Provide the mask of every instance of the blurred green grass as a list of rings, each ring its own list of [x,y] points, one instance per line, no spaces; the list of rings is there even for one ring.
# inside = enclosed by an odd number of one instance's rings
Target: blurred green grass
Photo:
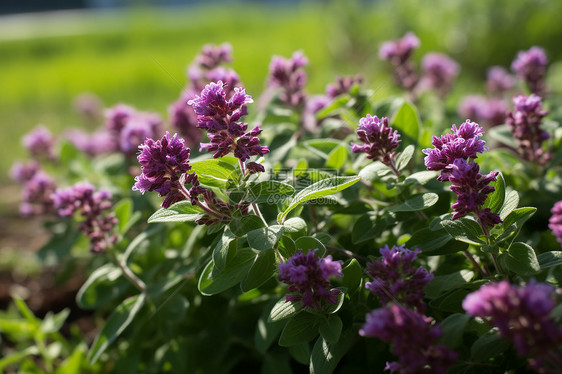
[[[81,119],[72,106],[72,100],[82,92],[94,92],[107,107],[122,102],[147,110],[159,112],[167,119],[167,106],[177,98],[186,80],[184,70],[205,43],[231,42],[234,52],[233,68],[238,72],[251,95],[259,96],[264,87],[269,63],[273,54],[288,56],[295,50],[303,50],[310,60],[308,92],[319,93],[338,74],[364,74],[368,87],[380,89],[376,94],[382,98],[397,91],[391,82],[387,66],[377,59],[378,47],[383,40],[398,38],[411,29],[421,38],[422,45],[415,58],[430,50],[446,52],[462,64],[460,82],[450,98],[452,104],[461,94],[480,89],[486,67],[497,64],[509,66],[517,51],[537,44],[545,47],[552,61],[561,57],[562,24],[558,17],[562,12],[562,1],[553,0],[537,1],[455,1],[437,0],[429,3],[412,0],[374,1],[343,1],[302,3],[298,6],[274,6],[257,3],[227,4],[175,9],[132,9],[116,12],[68,12],[1,19],[0,24],[0,104],[2,135],[0,142],[0,181],[6,182],[9,169],[14,160],[27,158],[19,141],[20,137],[41,122],[57,134],[64,128],[83,125]]]

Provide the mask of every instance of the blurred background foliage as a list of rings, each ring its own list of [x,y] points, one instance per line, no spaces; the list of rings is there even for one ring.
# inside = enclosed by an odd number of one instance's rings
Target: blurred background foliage
[[[486,69],[493,64],[509,67],[518,51],[537,45],[545,48],[551,62],[549,79],[551,90],[559,91],[562,84],[562,66],[554,62],[561,60],[562,0],[495,0],[436,0],[429,2],[411,0],[276,2],[213,2],[183,7],[130,6],[110,11],[67,11],[5,16],[0,17],[0,106],[2,133],[0,140],[0,182],[9,183],[8,171],[14,160],[27,157],[18,139],[39,123],[46,125],[55,134],[66,128],[84,126],[84,122],[72,105],[76,96],[85,92],[96,93],[107,108],[123,101],[142,110],[158,112],[167,120],[167,106],[177,99],[186,81],[186,67],[205,43],[231,42],[234,52],[233,67],[239,74],[249,93],[255,97],[264,89],[269,63],[273,54],[288,56],[295,50],[302,50],[310,59],[308,91],[319,94],[339,74],[363,74],[367,84],[381,99],[399,92],[392,82],[388,66],[377,58],[381,41],[402,37],[406,31],[414,31],[423,43],[415,56],[416,61],[427,51],[443,51],[462,64],[461,76],[446,105],[454,109],[463,94],[482,92]]]

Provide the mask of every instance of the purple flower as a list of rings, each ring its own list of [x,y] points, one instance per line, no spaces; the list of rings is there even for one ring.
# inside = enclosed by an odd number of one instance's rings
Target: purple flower
[[[13,165],[10,172],[11,178],[15,181],[20,183],[24,183],[32,179],[35,174],[40,170],[40,164],[34,160],[29,162],[23,163],[18,162]]]
[[[75,98],[73,103],[76,110],[80,113],[85,117],[92,120],[97,120],[101,116],[102,110],[102,104],[99,98],[95,94],[89,93],[82,93]]]
[[[128,119],[125,125],[120,132],[119,141],[119,145],[120,151],[128,155],[134,154],[138,148],[138,146],[144,142],[146,138],[153,138],[158,136],[161,134],[162,126],[162,120],[157,116],[149,114],[138,114]]]
[[[197,115],[191,106],[186,103],[195,95],[190,92],[184,91],[179,99],[171,105],[168,109],[169,116],[171,124],[184,139],[188,146],[192,147],[200,143],[202,136],[201,132],[197,127]]]
[[[507,105],[504,100],[496,98],[488,98],[481,96],[466,96],[461,102],[458,109],[458,112],[461,117],[467,118],[471,118],[484,123],[491,127],[494,126],[505,123],[508,110]]]
[[[400,135],[397,131],[388,126],[388,118],[383,116],[380,120],[377,116],[368,115],[360,120],[359,127],[356,132],[360,140],[364,141],[363,145],[352,143],[352,152],[363,152],[367,154],[367,158],[380,161],[393,168],[395,155],[394,151],[398,146]]]
[[[308,307],[313,309],[320,310],[322,303],[337,304],[337,296],[341,291],[337,289],[330,290],[330,283],[328,278],[333,276],[342,277],[341,262],[337,261],[333,261],[331,256],[327,256],[323,258],[316,257],[315,250],[311,250],[306,255],[299,249],[296,254],[288,259],[285,263],[279,264],[279,280],[289,285],[288,291],[292,293],[286,296],[286,301],[290,302],[302,301],[303,307]]]
[[[500,66],[494,66],[489,68],[487,72],[487,78],[486,87],[487,91],[493,94],[502,94],[510,90],[515,87],[515,77],[510,74],[506,69]]]
[[[24,183],[22,193],[22,202],[20,205],[20,213],[25,216],[48,214],[53,212],[53,202],[51,195],[56,189],[55,183],[51,177],[42,171],[41,170],[34,172],[33,176]]]
[[[95,191],[94,185],[84,182],[80,182],[66,189],[58,189],[52,195],[53,202],[58,214],[62,217],[67,217],[71,216],[78,211],[83,219],[79,228],[83,234],[89,237],[91,245],[91,251],[95,253],[104,253],[108,246],[113,245],[117,239],[117,235],[111,233],[118,221],[114,214],[106,212],[111,208],[111,195],[108,191],[104,190]]]
[[[416,268],[413,263],[417,258],[417,254],[422,252],[418,250],[413,251],[400,246],[393,246],[391,250],[386,244],[380,251],[383,257],[372,263],[367,263],[367,271],[373,280],[372,282],[367,282],[365,286],[368,289],[376,296],[378,296],[383,304],[391,302],[399,302],[408,306],[413,307],[422,312],[425,310],[425,304],[422,299],[425,295],[424,288],[434,276],[421,266]]]
[[[197,64],[209,70],[213,69],[219,65],[224,62],[228,63],[232,62],[232,45],[228,43],[224,43],[220,45],[207,44],[202,47],[201,53],[197,56],[195,60]]]
[[[105,113],[106,121],[105,126],[108,131],[118,137],[129,118],[136,115],[137,111],[133,107],[123,104],[119,104],[115,106],[106,110]]]
[[[132,189],[140,191],[144,194],[147,191],[157,191],[160,197],[167,196],[162,203],[162,207],[167,208],[172,204],[186,198],[181,191],[180,177],[190,169],[189,160],[190,149],[186,147],[183,139],[179,138],[176,133],[172,138],[167,131],[162,139],[156,141],[151,138],[146,139],[144,143],[139,146],[140,153],[138,156],[138,160],[141,165],[142,174],[134,178],[136,182]]]
[[[42,125],[39,125],[33,130],[27,134],[22,138],[22,143],[24,147],[28,149],[29,153],[35,158],[42,157],[46,157],[50,159],[54,159],[53,149],[54,141],[51,132],[47,128]]]
[[[363,83],[363,77],[358,75],[359,76],[350,76],[344,77],[340,76],[336,77],[336,82],[328,85],[326,88],[326,93],[329,98],[333,99],[343,94],[347,94],[354,85]]]
[[[544,79],[548,62],[544,49],[534,46],[527,51],[520,51],[511,66],[516,75],[528,85],[531,92],[538,94],[544,94]]]
[[[96,156],[113,152],[117,149],[117,145],[115,137],[105,129],[89,134],[81,130],[74,129],[67,132],[66,135],[67,139],[78,149],[90,156]]]
[[[297,108],[302,106],[306,99],[306,94],[304,88],[307,78],[304,68],[308,63],[308,60],[301,51],[295,51],[290,59],[279,56],[273,56],[272,60],[269,66],[269,87],[278,87],[281,89],[280,96],[280,100],[291,107]]]
[[[457,194],[457,202],[451,206],[455,211],[453,219],[463,217],[470,213],[474,213],[483,226],[492,226],[503,221],[496,213],[492,213],[489,208],[479,209],[484,203],[488,195],[496,189],[488,184],[496,180],[498,172],[492,172],[487,175],[483,175],[479,173],[479,165],[473,161],[469,162],[466,159],[460,158],[453,162],[451,173],[448,180],[453,184],[450,189]]]
[[[543,364],[543,360],[548,360],[549,352],[558,355],[552,351],[562,343],[562,328],[556,325],[550,314],[556,305],[553,296],[553,287],[543,283],[538,283],[533,280],[525,286],[510,285],[506,280],[500,282],[486,284],[476,291],[466,296],[462,305],[469,315],[484,318],[499,330],[500,335],[512,341],[519,355],[532,357],[531,365],[538,368]]]
[[[206,150],[214,153],[213,157],[218,158],[232,153],[243,162],[254,155],[263,155],[269,152],[268,148],[260,145],[258,136],[262,131],[258,126],[247,132],[248,123],[237,122],[247,113],[246,103],[253,103],[251,96],[246,94],[244,88],[235,88],[232,96],[227,100],[222,81],[208,84],[198,97],[188,102],[193,108],[198,117],[198,127],[206,129],[210,142],[201,144],[200,150]]]
[[[376,337],[392,346],[392,353],[398,358],[397,362],[387,363],[386,370],[403,374],[426,373],[445,373],[448,367],[455,363],[457,355],[446,346],[436,344],[438,339],[442,334],[439,326],[432,326],[433,319],[399,304],[391,304],[386,307],[374,310],[366,316],[366,322],[359,332],[360,336]]]
[[[458,129],[454,123],[452,126],[453,134],[449,133],[444,135],[439,138],[434,136],[432,142],[435,148],[429,149],[424,149],[423,153],[427,155],[425,158],[425,164],[428,170],[442,170],[441,174],[438,178],[439,181],[448,181],[454,161],[459,158],[465,159],[478,157],[477,153],[481,153],[486,149],[484,141],[480,139],[483,130],[478,124],[467,119]]]
[[[542,105],[541,98],[534,94],[528,96],[520,95],[513,98],[514,111],[508,113],[506,121],[512,132],[515,140],[518,145],[521,156],[525,159],[536,162],[540,164],[546,164],[550,157],[550,152],[545,152],[542,148],[542,143],[550,137],[548,133],[540,128],[543,118],[548,112],[542,109]]]
[[[423,58],[421,64],[422,65],[423,75],[421,84],[423,88],[437,90],[443,98],[450,90],[454,81],[459,73],[460,67],[456,62],[444,54],[438,53],[427,53]]]
[[[404,37],[396,40],[383,42],[379,50],[379,55],[380,59],[388,61],[395,66],[403,65],[411,56],[414,50],[418,48],[420,44],[420,42],[417,36],[411,32],[408,32]]]
[[[556,237],[557,241],[562,245],[562,200],[557,202],[556,202],[551,210],[552,215],[549,220],[549,228],[553,233]]]

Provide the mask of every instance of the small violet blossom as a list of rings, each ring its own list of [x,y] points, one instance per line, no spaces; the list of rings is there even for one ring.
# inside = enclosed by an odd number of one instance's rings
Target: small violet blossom
[[[520,154],[524,159],[538,163],[543,165],[547,163],[550,158],[550,153],[543,150],[542,145],[544,141],[551,137],[548,133],[540,128],[542,122],[542,118],[549,112],[542,109],[542,102],[540,97],[534,94],[528,96],[520,95],[513,98],[514,111],[508,113],[506,122],[512,131],[515,140],[519,147]]]
[[[40,170],[35,171],[32,175],[26,173],[32,170],[26,170],[25,178],[29,177],[29,179],[24,181],[22,192],[22,202],[20,205],[20,214],[27,216],[49,214],[53,213],[53,201],[51,195],[56,189],[56,185],[53,179],[47,174]]]
[[[418,83],[419,77],[415,69],[415,65],[410,59],[414,50],[418,48],[421,43],[415,34],[408,32],[403,38],[391,41],[384,42],[379,49],[379,55],[380,59],[387,61],[394,67],[393,72],[394,79],[397,84],[407,90],[412,92]]]
[[[327,85],[326,90],[326,94],[330,99],[334,99],[338,96],[349,93],[351,89],[354,85],[360,85],[363,81],[363,77],[358,75],[359,76],[345,76],[347,77],[339,76],[336,77],[336,82],[331,84]]]
[[[25,163],[17,162],[13,165],[10,172],[11,178],[15,181],[20,183],[24,183],[28,181],[40,170],[40,166],[37,161],[33,160]]]
[[[488,98],[481,96],[465,96],[459,105],[458,112],[461,117],[474,119],[490,127],[496,126],[505,123],[507,114],[509,110],[505,100],[498,98]]]
[[[478,124],[467,119],[465,122],[458,127],[454,124],[452,126],[453,133],[448,133],[440,137],[433,136],[432,144],[435,148],[424,149],[422,153],[426,154],[425,160],[425,164],[428,170],[441,170],[441,174],[438,178],[439,181],[448,181],[452,168],[453,162],[460,158],[465,159],[478,157],[478,153],[482,153],[486,150],[485,141],[481,140],[483,130]]]
[[[510,67],[520,79],[526,83],[530,90],[532,92],[539,95],[543,95],[545,90],[544,75],[545,77],[548,61],[544,49],[537,46],[533,46],[527,51],[520,51]]]
[[[269,66],[269,76],[268,85],[271,87],[280,88],[280,100],[287,105],[294,108],[300,108],[305,104],[306,96],[304,89],[306,83],[307,77],[304,67],[308,64],[308,60],[301,51],[295,51],[290,59],[279,56],[273,56],[272,60]]]
[[[550,315],[556,305],[553,295],[554,288],[544,283],[538,283],[533,280],[524,286],[511,285],[508,281],[486,284],[476,291],[466,296],[462,305],[469,315],[486,319],[492,325],[498,328],[500,335],[512,341],[519,355],[530,357],[529,362],[533,368],[539,369],[549,362],[549,356],[554,355],[558,359],[560,355],[554,351],[562,342],[562,327],[557,325]]]
[[[248,123],[238,122],[242,116],[247,114],[246,104],[253,102],[251,96],[246,94],[244,88],[235,88],[232,96],[227,100],[222,81],[216,83],[210,82],[201,93],[201,95],[188,102],[193,108],[198,117],[197,127],[205,129],[211,142],[201,144],[200,149],[214,152],[213,158],[222,157],[232,152],[242,163],[254,155],[263,155],[270,152],[266,146],[260,146],[258,135],[263,131],[257,126],[247,132]]]
[[[459,72],[460,68],[459,64],[444,54],[438,53],[427,53],[422,59],[421,63],[423,74],[420,84],[422,88],[436,90],[442,98],[450,91],[455,80]]]
[[[49,159],[54,159],[55,157],[53,151],[54,141],[53,137],[51,133],[45,126],[39,125],[33,130],[27,134],[22,138],[22,143],[24,147],[28,150],[32,157],[36,158],[45,157]]]
[[[364,286],[381,299],[382,304],[393,302],[399,302],[410,307],[414,307],[422,313],[425,309],[425,304],[422,299],[425,295],[424,288],[434,276],[421,266],[416,268],[413,263],[417,258],[417,254],[422,252],[419,250],[411,250],[407,249],[402,246],[393,246],[390,250],[387,245],[379,250],[383,257],[371,263],[367,263],[367,271],[373,280],[372,282],[367,282]]]
[[[151,138],[146,139],[144,143],[139,146],[140,153],[138,156],[138,160],[141,165],[142,174],[134,178],[136,182],[132,189],[137,190],[144,194],[147,191],[157,191],[160,197],[167,196],[162,203],[162,207],[167,208],[174,203],[186,199],[186,195],[182,193],[183,186],[180,182],[180,177],[190,169],[189,159],[190,149],[186,147],[183,139],[179,138],[175,133],[173,137],[167,132],[161,139],[156,141]]]
[[[80,182],[66,189],[57,189],[52,196],[53,201],[58,213],[61,217],[67,217],[71,216],[76,212],[80,212],[81,217],[85,220],[81,221],[80,231],[90,239],[91,247],[91,251],[95,253],[103,253],[112,245],[117,241],[117,234],[111,234],[118,221],[114,214],[107,212],[111,207],[111,195],[108,191],[104,190],[95,191],[94,185],[84,182]]]
[[[442,333],[438,325],[432,326],[433,319],[405,306],[392,303],[385,307],[373,311],[366,316],[366,322],[359,332],[360,336],[375,337],[391,345],[393,354],[398,360],[394,362],[387,362],[385,369],[393,373],[408,374],[426,373],[444,374],[449,367],[453,365],[458,355],[445,346],[437,344],[437,339],[441,337]]]
[[[286,302],[296,302],[301,301],[303,306],[318,310],[321,309],[323,303],[333,304],[337,304],[337,296],[341,292],[338,288],[330,290],[330,286],[329,277],[342,277],[341,261],[333,261],[331,256],[321,257],[316,257],[316,250],[312,250],[304,255],[302,250],[298,250],[296,254],[288,259],[286,262],[279,265],[279,280],[289,285],[288,289],[291,294],[286,295]]]
[[[500,95],[514,88],[515,86],[515,77],[508,72],[504,67],[498,66],[492,66],[487,71],[487,75],[486,88],[489,93],[495,95]]]
[[[388,118],[383,116],[380,120],[377,116],[368,115],[359,121],[359,127],[356,132],[360,140],[364,142],[363,146],[351,142],[352,150],[354,153],[363,152],[367,154],[367,158],[380,161],[388,166],[397,174],[398,172],[395,167],[394,163],[395,159],[395,151],[399,144],[400,138],[400,134],[395,130],[388,126]]]
[[[74,129],[66,132],[66,137],[75,147],[88,155],[93,157],[96,156],[111,153],[117,149],[116,141],[113,135],[107,130],[103,129],[90,134],[78,129]]]
[[[549,228],[555,236],[558,242],[562,245],[562,200],[557,202],[556,202],[551,210],[551,215],[548,226]]]

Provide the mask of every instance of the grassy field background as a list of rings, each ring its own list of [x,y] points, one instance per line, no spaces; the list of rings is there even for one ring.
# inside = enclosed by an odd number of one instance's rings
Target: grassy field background
[[[517,51],[536,45],[545,47],[552,62],[560,59],[562,28],[558,15],[562,14],[562,2],[558,1],[478,1],[433,1],[431,7],[414,0],[369,2],[363,1],[305,2],[298,6],[268,6],[258,3],[231,3],[201,7],[157,9],[133,8],[112,12],[63,12],[4,17],[0,21],[0,117],[2,132],[0,139],[0,182],[9,184],[8,171],[14,160],[27,158],[20,144],[20,137],[41,122],[57,134],[64,128],[84,125],[71,104],[76,95],[85,92],[96,93],[107,107],[123,101],[144,110],[160,112],[167,119],[167,106],[177,98],[185,82],[186,67],[205,43],[231,42],[234,52],[233,67],[240,75],[250,94],[258,97],[264,87],[269,63],[273,54],[288,56],[295,50],[303,50],[310,60],[308,92],[320,93],[336,74],[364,74],[368,86],[376,90],[381,99],[396,92],[385,64],[378,60],[378,47],[382,41],[402,36],[406,31],[413,30],[422,39],[422,46],[416,54],[416,60],[425,52],[433,50],[445,52],[461,63],[463,70],[449,104],[454,107],[461,94],[481,90],[486,68],[491,65],[509,66]],[[551,67],[552,82],[559,80],[561,68]]]

